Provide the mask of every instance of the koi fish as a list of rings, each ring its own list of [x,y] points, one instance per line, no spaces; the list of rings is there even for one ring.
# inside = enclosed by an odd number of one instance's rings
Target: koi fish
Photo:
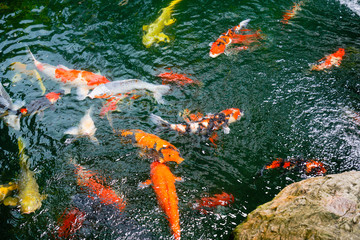
[[[182,181],[181,177],[176,177],[172,174],[170,170],[165,164],[155,161],[150,164],[150,179],[139,185],[142,188],[151,184],[154,190],[159,204],[161,208],[165,213],[170,224],[170,226],[173,235],[176,240],[180,240],[180,233],[181,231],[180,226],[178,206],[178,199],[175,186],[175,181]]]
[[[230,131],[229,124],[234,122],[240,119],[244,114],[237,108],[231,108],[221,111],[220,113],[207,115],[197,121],[190,121],[183,124],[172,124],[168,122],[160,117],[154,114],[150,114],[150,120],[157,125],[161,126],[177,131],[181,133],[189,133],[206,135],[211,133],[222,128],[225,134],[228,134]]]
[[[166,93],[170,90],[170,87],[166,85],[157,85],[145,82],[140,80],[134,79],[130,79],[124,80],[115,81],[104,84],[97,86],[90,94],[86,95],[91,98],[107,98],[120,95],[118,94],[127,94],[135,91],[136,90],[147,90],[153,93],[155,100],[159,103],[164,104],[164,100],[162,99],[162,95]]]
[[[124,99],[130,96],[129,94],[120,94],[120,95],[113,97],[109,97],[111,98],[107,99],[105,103],[102,107],[99,114],[101,118],[106,114],[109,112],[115,111],[117,108],[117,104]],[[140,97],[142,95],[133,95],[130,99],[134,100]]]
[[[223,192],[220,194],[216,194],[212,197],[204,197],[199,200],[196,200],[196,202],[193,207],[193,209],[198,210],[202,213],[205,214],[209,213],[208,212],[208,209],[210,209],[214,208],[218,206],[226,206],[233,203],[234,201],[234,197],[232,194],[228,194],[228,193]]]
[[[186,122],[197,121],[202,121],[200,120],[204,117],[202,113],[198,112],[194,114],[195,113],[190,113],[190,110],[188,109],[184,109],[183,111],[179,113],[179,116],[183,118]]]
[[[66,209],[65,210],[62,215],[58,221],[57,231],[59,239],[72,239],[73,236],[76,231],[81,228],[83,223],[85,219],[86,214],[78,209],[78,208],[75,207],[70,210]]]
[[[46,91],[46,87],[44,85],[41,77],[37,70],[33,69],[31,70],[27,70],[27,65],[19,62],[15,62],[10,65],[11,66],[10,69],[19,72],[13,77],[12,82],[16,82],[21,79],[21,74],[27,74],[25,75],[36,77],[37,81],[38,80],[40,87],[42,91],[42,95],[44,95]]]
[[[317,160],[291,159],[287,159],[277,158],[277,159],[271,162],[270,164],[266,165],[264,169],[268,170],[269,169],[277,169],[281,168],[289,170],[295,168],[295,167],[299,168],[301,172],[303,172],[308,175],[322,175],[326,173],[327,171],[323,163]]]
[[[110,82],[107,78],[101,75],[86,71],[70,69],[64,66],[60,65],[56,67],[46,63],[42,63],[36,60],[34,56],[28,48],[28,50],[33,60],[35,65],[38,69],[38,70],[42,72],[53,79],[64,84],[65,95],[66,94],[70,93],[72,87],[76,87],[77,91],[78,99],[81,100],[85,98],[89,91],[99,85]]]
[[[59,90],[61,91],[48,93],[44,96],[29,103],[31,104],[26,105],[17,111],[23,115],[32,115],[38,113],[42,113],[45,109],[49,108],[53,108],[54,104],[59,100],[64,93],[64,90]]]
[[[9,195],[10,195],[11,192],[17,189],[18,189],[18,187],[17,183],[11,182],[7,183],[9,184],[0,185],[0,201],[2,201]]]
[[[250,21],[250,19],[247,19],[243,21],[238,25],[230,29],[226,32],[220,35],[218,39],[214,42],[210,44],[211,48],[209,53],[210,57],[214,58],[225,52],[226,48],[232,43],[243,44],[247,45],[251,43],[252,42],[257,41],[257,39],[261,38],[260,31],[258,31],[254,34],[243,34],[244,32],[248,31],[251,31],[248,29],[244,29]],[[239,35],[239,31],[242,31],[243,33]],[[244,50],[248,48],[242,48],[244,49],[238,49],[240,50]]]
[[[122,130],[120,133],[121,136],[130,139],[135,144],[139,147],[145,152],[145,151],[155,155],[157,160],[162,163],[167,162],[173,161],[179,164],[184,160],[180,155],[179,150],[173,145],[167,141],[164,140],[153,134],[147,133],[141,130],[136,129],[132,130]]]
[[[24,214],[28,214],[33,212],[40,208],[42,204],[42,200],[46,198],[46,196],[39,193],[39,187],[34,176],[34,172],[29,169],[29,165],[27,161],[29,157],[24,153],[25,149],[25,146],[23,142],[22,138],[18,138],[19,155],[20,161],[20,175],[18,183],[19,194],[16,202],[14,198],[7,197],[15,201],[11,201],[11,205],[16,203],[20,205],[20,211]]]
[[[286,11],[283,16],[283,19],[280,21],[284,24],[288,24],[290,19],[294,17],[297,13],[297,12],[301,10],[301,5],[303,5],[303,2],[301,1],[298,3],[294,3],[294,4],[291,10],[286,10]]]
[[[162,78],[162,83],[163,85],[167,83],[173,83],[184,86],[186,84],[194,84],[198,85],[202,84],[198,81],[193,80],[185,76],[187,75],[183,74],[180,74],[174,73],[171,71],[172,72],[167,72],[156,75],[161,78]]]
[[[143,37],[142,42],[148,49],[153,43],[158,42],[156,43],[163,42],[170,42],[170,38],[162,32],[165,26],[167,26],[172,24],[177,20],[173,18],[171,18],[171,16],[174,6],[182,0],[173,0],[168,7],[164,8],[162,8],[162,12],[160,16],[152,23],[149,25],[144,25],[142,30],[147,32],[146,33]]]
[[[79,126],[70,128],[63,133],[65,134],[75,135],[77,137],[75,138],[84,137],[89,137],[91,141],[95,142],[93,143],[98,143],[98,139],[94,136],[97,129],[95,126],[94,122],[91,117],[91,114],[92,108],[89,108],[83,117],[80,121]]]
[[[343,48],[339,48],[335,53],[328,55],[317,61],[321,62],[317,65],[313,65],[311,68],[311,70],[313,70],[320,71],[325,69],[329,69],[333,66],[339,67],[341,63],[342,59],[345,54],[345,50]]]

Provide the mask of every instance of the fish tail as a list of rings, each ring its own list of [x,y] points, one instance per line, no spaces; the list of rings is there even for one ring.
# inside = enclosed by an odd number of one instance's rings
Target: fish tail
[[[27,49],[32,58],[35,63],[38,62],[32,53],[29,47],[27,45],[26,47]]]
[[[251,20],[252,19],[248,19],[241,21],[238,26],[237,30],[241,30],[241,29],[246,27],[247,25]]]
[[[154,97],[157,102],[161,104],[165,104],[165,102],[162,98],[163,95],[167,93],[170,89],[171,88],[167,85],[158,85],[160,86],[156,86],[154,90]]]
[[[169,8],[173,7],[178,3],[182,1],[183,0],[173,0],[169,5],[168,7],[171,7]]]
[[[23,167],[27,168],[28,166],[27,160],[29,157],[24,153],[25,149],[25,144],[23,139],[21,138],[23,137],[19,137],[18,140],[19,155],[20,161],[20,166]]]
[[[157,125],[157,126],[170,127],[170,123],[163,119],[161,117],[154,114],[150,114],[150,119],[153,123]]]

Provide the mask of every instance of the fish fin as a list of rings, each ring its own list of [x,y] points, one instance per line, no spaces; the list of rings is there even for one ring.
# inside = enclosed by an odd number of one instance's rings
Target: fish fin
[[[153,123],[157,125],[157,126],[170,127],[170,123],[163,119],[161,117],[151,113],[150,115],[150,119]]]
[[[241,21],[238,26],[239,26],[238,29],[235,30],[239,30],[246,27],[247,25],[251,20],[252,19],[248,19]]]
[[[77,99],[80,100],[84,100],[87,96],[89,92],[89,89],[86,87],[78,87],[77,90]]]
[[[11,114],[9,115],[3,117],[3,118],[6,124],[18,131],[20,130],[20,115]]]
[[[225,125],[221,128],[223,128],[223,132],[226,134],[229,134],[230,133],[230,129],[229,126]]]
[[[165,102],[162,98],[162,95],[167,93],[168,91],[169,93],[170,87],[167,85],[159,85],[155,87],[154,92],[154,97],[157,102],[161,104],[165,104]]]
[[[79,134],[79,128],[77,127],[72,127],[68,129],[64,132],[64,134],[77,135]]]
[[[143,188],[147,187],[152,184],[152,183],[151,179],[149,179],[145,181],[138,184],[138,189],[145,189]]]
[[[41,77],[37,70],[34,69],[33,71],[35,76],[39,82],[40,87],[42,91],[42,95],[44,95],[46,91],[46,87],[44,85]]]
[[[0,96],[6,100],[9,104],[10,105],[12,105],[12,101],[9,95],[6,91],[0,81]]]
[[[95,145],[99,145],[99,142],[97,138],[93,136],[89,136],[90,139]]]
[[[17,206],[19,203],[19,199],[15,197],[8,197],[4,199],[3,204],[6,206]]]
[[[210,42],[212,43],[209,43],[210,48],[212,46],[214,42]]]
[[[172,24],[177,21],[175,20],[177,19],[171,18],[173,19],[170,19],[164,22],[164,25],[167,26]]]
[[[218,136],[217,132],[213,132],[213,133],[210,137],[209,139],[212,144],[213,144],[216,149],[217,147],[216,141],[218,140]]]
[[[150,25],[143,25],[143,30],[146,31],[148,30],[149,26]]]
[[[64,94],[66,95],[71,93],[71,86],[64,85],[66,86],[62,86],[62,90],[64,90]]]
[[[157,37],[158,41],[166,42],[170,42],[170,38],[165,34],[162,32],[158,34]]]
[[[34,62],[38,62],[32,53],[29,47],[27,45],[26,47]]]

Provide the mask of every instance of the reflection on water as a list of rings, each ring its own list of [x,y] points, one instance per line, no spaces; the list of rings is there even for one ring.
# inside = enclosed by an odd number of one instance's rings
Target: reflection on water
[[[359,128],[355,114],[360,111],[358,77],[360,49],[358,4],[353,1],[307,1],[287,24],[281,23],[284,13],[293,6],[294,2],[234,1],[182,1],[176,5],[173,14],[177,21],[163,30],[171,41],[146,48],[142,43],[142,26],[152,23],[159,15],[159,9],[168,6],[170,1],[141,1],[129,0],[126,5],[115,1],[92,0],[88,1],[3,1],[0,5],[0,23],[1,82],[13,101],[20,100],[29,103],[43,96],[43,88],[35,75],[22,74],[13,78],[18,73],[10,68],[15,61],[27,65],[26,70],[34,70],[35,66],[25,47],[29,47],[39,61],[55,66],[59,65],[100,74],[111,81],[136,78],[153,84],[162,84],[162,79],[157,76],[165,72],[184,73],[187,77],[201,81],[201,85],[172,85],[169,94],[164,96],[165,104],[158,104],[149,92],[143,92],[139,98],[121,100],[112,116],[113,129],[139,129],[157,135],[173,144],[180,152],[185,161],[179,165],[170,162],[169,167],[175,176],[181,176],[185,181],[176,183],[182,238],[187,239],[227,239],[234,228],[257,206],[274,197],[285,186],[309,176],[298,171],[270,171],[259,176],[259,171],[277,158],[288,159],[319,159],[326,163],[328,174],[359,169]],[[76,208],[88,214],[76,234],[77,238],[95,238],[118,239],[129,233],[129,239],[171,239],[169,223],[157,202],[153,188],[138,189],[138,184],[149,178],[151,160],[140,155],[137,146],[126,144],[114,134],[106,117],[98,116],[105,101],[98,99],[78,100],[75,88],[70,94],[65,95],[42,114],[25,116],[20,119],[21,131],[16,131],[0,121],[0,166],[1,185],[16,180],[19,172],[17,139],[20,135],[27,141],[30,169],[35,172],[40,191],[47,194],[40,210],[30,215],[21,215],[19,209],[0,206],[0,224],[4,238],[13,239],[53,238],[62,215],[66,209]],[[213,114],[229,108],[240,108],[244,114],[240,121],[231,123],[229,135],[219,131],[216,147],[205,137],[168,131],[156,127],[149,118],[151,112],[171,122],[185,122],[179,115],[187,109],[192,113]],[[77,185],[73,167],[69,162],[71,157],[88,169],[98,169],[99,176],[107,176],[106,182],[115,192],[123,195],[127,204],[123,215],[111,210],[111,206],[100,204],[98,198],[90,199]],[[217,40],[220,34],[249,18],[253,30],[261,29],[264,39],[253,49],[237,51],[232,49],[214,59],[209,56],[209,43]],[[78,125],[85,112],[91,107],[96,130],[97,145],[85,138],[80,138],[70,144],[66,144],[65,130]],[[205,196],[213,196],[223,192],[232,194],[235,202],[227,206],[219,206],[205,214],[193,209],[191,204]],[[346,53],[339,67],[324,71],[310,72],[310,67],[326,55],[336,52],[340,48],[344,48]],[[40,72],[46,92],[58,91],[61,85]]]

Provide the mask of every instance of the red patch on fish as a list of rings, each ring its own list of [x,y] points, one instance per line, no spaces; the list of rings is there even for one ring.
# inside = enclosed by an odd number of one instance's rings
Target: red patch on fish
[[[69,212],[66,208],[58,222],[58,227],[57,234],[58,232],[58,237],[62,239],[71,239],[75,236],[73,236],[77,230],[81,228],[83,223],[85,219],[86,213],[82,212],[77,208],[72,208]]]
[[[195,84],[200,85],[200,82],[195,80],[193,80],[185,76],[187,75],[183,74],[174,73],[171,71],[172,72],[168,72],[162,73],[156,76],[163,78],[162,79],[162,83],[163,85],[167,83],[173,83],[178,84],[183,86],[186,84]]]
[[[52,104],[54,103],[60,98],[61,94],[62,93],[51,92],[45,95],[45,96]]]
[[[110,82],[109,80],[104,77],[104,76],[92,73],[93,72],[74,70],[69,70],[61,68],[57,68],[55,71],[55,76],[56,78],[60,78],[63,83],[72,82],[76,80],[77,79],[84,81],[85,81],[88,86],[98,86],[98,85]]]
[[[291,10],[286,10],[286,11],[283,16],[283,19],[280,21],[284,24],[288,24],[290,19],[294,17],[301,8],[300,6],[303,5],[303,2],[298,2],[300,3],[294,3],[294,4]]]
[[[327,171],[324,165],[321,161],[315,160],[292,159],[287,159],[277,158],[277,159],[273,161],[269,164],[265,166],[265,169],[275,169],[279,168],[288,169],[292,169],[296,167],[300,169],[301,172],[303,172],[308,175],[314,174],[315,175],[321,175],[326,173]]]
[[[196,200],[195,208],[194,209],[198,210],[202,213],[207,214],[209,209],[213,209],[217,207],[218,206],[226,206],[230,204],[234,203],[234,197],[232,194],[228,194],[228,193],[223,192],[220,194],[216,194],[212,197],[204,197],[199,200]]]
[[[320,71],[325,69],[329,69],[333,66],[339,67],[343,58],[345,54],[345,49],[343,48],[339,48],[335,53],[328,55],[323,58],[319,60],[320,64],[312,66],[311,70],[315,70]]]
[[[111,112],[116,110],[118,102],[122,99],[121,98],[113,97],[109,99],[108,99],[101,109],[100,112],[100,116],[103,117],[106,113],[110,111]]]

